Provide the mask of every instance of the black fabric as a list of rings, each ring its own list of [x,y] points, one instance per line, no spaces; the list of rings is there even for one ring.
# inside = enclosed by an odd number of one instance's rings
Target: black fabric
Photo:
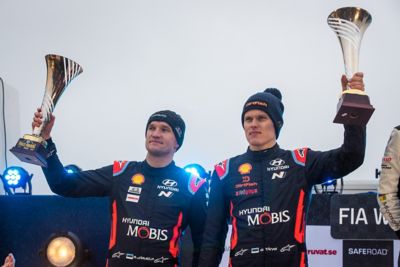
[[[281,129],[283,125],[283,118],[284,106],[282,102],[281,103],[282,96],[279,90],[275,88],[267,88],[264,92],[260,92],[253,95],[246,101],[243,107],[242,116],[241,115],[242,126],[244,123],[244,119],[245,113],[251,110],[257,109],[267,113],[273,122],[275,128],[276,138],[278,138]]]

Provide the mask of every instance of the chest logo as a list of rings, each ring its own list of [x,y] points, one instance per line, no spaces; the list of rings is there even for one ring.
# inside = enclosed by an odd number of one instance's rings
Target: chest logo
[[[136,185],[142,185],[144,183],[145,179],[143,175],[139,173],[137,174],[135,174],[131,179],[132,183]]]
[[[282,159],[278,158],[277,159],[271,160],[269,164],[272,166],[276,166],[275,167],[284,165],[285,163],[286,162]]]
[[[238,169],[239,173],[242,175],[248,174],[250,173],[252,169],[252,165],[248,163],[243,163],[245,164],[241,164]]]
[[[177,182],[174,180],[168,179],[166,179],[162,181],[162,184],[169,187],[175,187],[177,186]]]

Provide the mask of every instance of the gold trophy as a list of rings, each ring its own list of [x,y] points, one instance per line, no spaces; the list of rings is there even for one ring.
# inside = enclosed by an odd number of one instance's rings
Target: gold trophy
[[[333,29],[337,36],[341,45],[344,60],[345,72],[347,79],[350,79],[358,71],[359,63],[359,52],[362,38],[364,33],[371,22],[372,18],[368,11],[355,7],[345,7],[333,11],[328,17],[327,21],[329,26]],[[337,107],[337,113],[334,120],[334,123],[357,125],[366,125],[375,109],[373,107],[370,103],[368,95],[364,91],[348,88],[341,93],[342,94]]]
[[[42,131],[45,126],[50,120],[50,115],[53,111],[60,97],[71,81],[83,71],[80,65],[70,59],[57,55],[50,54],[45,57],[47,65],[47,78],[45,91],[41,107],[43,118],[43,124],[39,127],[35,127],[32,134],[25,134],[10,151],[18,158],[22,161],[25,162],[42,166],[47,167],[46,155],[47,155],[46,149],[47,143],[41,136]]]

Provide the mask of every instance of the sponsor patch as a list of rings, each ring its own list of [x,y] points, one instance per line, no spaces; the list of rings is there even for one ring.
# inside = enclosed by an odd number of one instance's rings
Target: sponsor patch
[[[271,160],[269,163],[269,167],[267,167],[267,171],[279,171],[287,169],[289,169],[289,164],[288,166],[284,160],[280,158],[278,158]]]
[[[390,157],[383,157],[383,161],[386,162],[391,162],[392,158]]]
[[[256,182],[249,182],[245,183],[239,183],[235,185],[235,189],[238,189],[248,187],[257,187],[258,185],[258,183]]]
[[[277,178],[280,178],[281,179],[285,177],[286,176],[286,172],[284,171],[279,171],[281,172],[277,172],[273,173],[272,177],[272,181],[273,180]]]
[[[137,195],[141,194],[142,187],[141,189],[141,187],[129,186],[128,192],[134,194],[139,194]]]
[[[133,175],[133,177],[131,179],[132,183],[136,185],[141,185],[145,182],[145,178],[143,174],[138,173],[138,174]]]
[[[281,253],[286,252],[290,252],[293,247],[295,247],[295,245],[293,245],[287,244],[287,245],[281,248],[280,251]]]
[[[158,195],[160,197],[165,197],[169,198],[172,197],[173,193],[172,191],[160,191]]]
[[[242,249],[244,248],[240,249],[240,250],[236,252],[234,256],[236,257],[239,256],[243,256],[248,249]]]
[[[163,185],[169,187],[175,187],[179,184],[174,180],[170,179],[164,179],[162,182]]]
[[[138,195],[131,194],[127,194],[126,200],[127,202],[131,202],[138,203],[140,198],[140,196]]]
[[[243,163],[245,164],[241,164],[238,169],[238,172],[242,175],[248,174],[250,173],[252,169],[252,165],[249,163]]]
[[[246,196],[253,195],[258,193],[258,189],[256,188],[254,189],[242,189],[235,192],[235,195],[238,196]]]

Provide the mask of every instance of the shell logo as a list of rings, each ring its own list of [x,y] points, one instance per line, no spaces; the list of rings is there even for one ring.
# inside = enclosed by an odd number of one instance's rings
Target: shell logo
[[[245,164],[241,164],[238,169],[239,173],[243,175],[248,174],[249,174],[252,169],[252,165],[248,163],[243,163]]]
[[[141,174],[135,174],[131,179],[132,183],[138,185],[140,185],[144,183],[145,179],[143,175]]]

